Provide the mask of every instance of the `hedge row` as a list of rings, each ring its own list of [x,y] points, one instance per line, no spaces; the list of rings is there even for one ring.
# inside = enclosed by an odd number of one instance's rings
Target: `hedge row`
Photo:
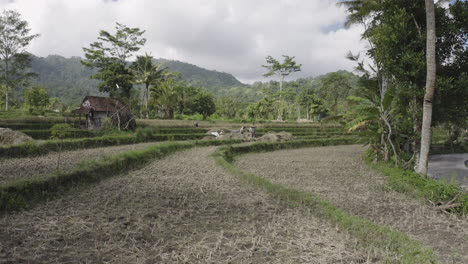
[[[22,130],[18,131],[21,132],[30,136],[34,139],[50,139],[51,135],[52,135],[51,131],[47,129],[48,130]],[[95,132],[90,130],[74,129],[70,129],[66,131],[69,132],[67,138],[78,138],[91,137],[95,137],[96,133]]]
[[[139,137],[132,135],[106,136],[100,137],[73,139],[66,139],[62,141],[58,140],[48,140],[42,143],[37,143],[33,141],[29,141],[21,144],[4,147],[0,147],[0,158],[17,158],[38,156],[46,154],[53,151],[58,151],[73,150],[87,148],[94,148],[110,146],[131,144],[155,141],[182,140],[200,139],[207,135],[203,134],[166,134],[162,135],[154,134],[150,137]]]
[[[128,171],[132,169],[139,168],[153,160],[162,158],[174,152],[200,146],[208,146],[239,143],[242,141],[236,140],[218,140],[214,141],[202,141],[170,142],[151,146],[144,149],[127,152],[99,160],[94,160],[83,163],[71,170],[46,176],[20,180],[6,185],[0,186],[0,213],[30,208],[33,204],[43,200],[52,198],[61,193],[74,187],[100,181],[105,178],[117,175]]]
[[[308,192],[303,192],[277,184],[272,183],[264,178],[243,171],[232,164],[233,158],[238,155],[253,152],[260,152],[302,147],[334,145],[354,143],[355,141],[348,139],[325,139],[323,140],[297,141],[280,143],[258,143],[247,146],[228,146],[220,148],[214,156],[218,164],[219,164],[232,173],[239,176],[248,182],[262,189],[280,199],[288,202],[293,206],[297,206],[301,205],[310,208],[313,214],[342,228],[358,239],[364,247],[374,246],[393,253],[394,255],[389,259],[384,260],[385,263],[395,262],[395,258],[399,263],[436,263],[436,258],[431,250],[425,247],[420,243],[412,239],[404,233],[395,231],[387,227],[375,223],[371,221],[350,215],[341,209],[313,194]]]
[[[208,131],[207,129],[199,128],[155,128],[153,129],[156,134],[192,134],[203,133],[207,133]]]
[[[257,131],[272,131],[279,132],[283,131],[290,132],[340,132],[344,131],[340,128],[330,128],[310,127],[300,127],[302,128],[294,127],[276,127],[266,128],[260,127],[262,128],[257,128]]]
[[[47,123],[6,123],[0,122],[0,127],[5,128],[9,128],[13,130],[40,130],[49,129],[55,124]]]

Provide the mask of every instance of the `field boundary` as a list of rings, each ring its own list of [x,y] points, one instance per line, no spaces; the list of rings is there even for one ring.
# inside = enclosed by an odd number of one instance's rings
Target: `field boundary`
[[[258,187],[277,198],[288,202],[294,206],[301,205],[310,208],[312,213],[318,217],[337,225],[348,232],[353,236],[360,240],[363,246],[367,247],[372,246],[391,251],[396,259],[401,263],[437,263],[434,253],[419,242],[411,239],[407,234],[395,231],[385,226],[379,225],[369,220],[350,215],[327,201],[318,197],[311,193],[299,191],[295,189],[285,187],[279,184],[275,184],[262,177],[243,171],[232,164],[235,157],[243,154],[255,152],[263,152],[294,148],[320,146],[351,144],[356,142],[356,140],[346,139],[326,139],[324,140],[318,140],[302,141],[303,144],[296,144],[300,142],[266,143],[258,143],[247,146],[225,146],[218,149],[213,155],[217,163],[231,173],[238,176],[249,183]]]
[[[170,142],[147,147],[141,150],[137,150],[126,152],[99,160],[88,161],[81,164],[70,170],[49,175],[27,179],[23,179],[0,186],[0,213],[25,209],[29,208],[40,201],[52,198],[63,192],[78,186],[98,182],[103,179],[124,173],[134,169],[139,168],[156,159],[160,159],[178,151],[201,146],[211,146],[240,143],[240,140],[215,140],[211,141],[200,141]]]
[[[74,150],[86,148],[97,148],[101,147],[151,142],[181,140],[191,140],[200,139],[208,135],[205,134],[154,134],[148,137],[140,137],[129,134],[130,135],[107,136],[87,138],[56,140],[48,140],[42,143],[37,143],[33,141],[26,142],[21,144],[4,147],[0,147],[0,159],[9,158],[18,158],[40,156],[49,153],[49,152],[60,151]]]
[[[435,205],[439,204],[440,206],[447,205],[459,205],[445,209],[457,214],[464,215],[468,214],[468,192],[464,191],[458,186],[442,180],[436,180],[428,177],[424,177],[417,173],[412,171],[402,169],[383,162],[373,163],[367,159],[367,165],[372,169],[385,175],[387,184],[391,189],[397,192],[403,193],[417,199],[422,199],[431,201]]]

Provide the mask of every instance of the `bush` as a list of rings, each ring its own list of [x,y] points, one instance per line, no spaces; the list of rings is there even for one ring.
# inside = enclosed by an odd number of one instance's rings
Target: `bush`
[[[155,131],[152,128],[148,127],[140,128],[140,127],[136,129],[136,138],[140,141],[148,141],[153,139],[153,135]]]

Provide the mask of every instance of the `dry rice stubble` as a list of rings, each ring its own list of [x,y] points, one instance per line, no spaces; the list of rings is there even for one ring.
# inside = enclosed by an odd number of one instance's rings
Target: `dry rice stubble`
[[[344,233],[316,219],[304,208],[290,208],[240,181],[217,166],[209,155],[215,148],[210,147],[190,150],[175,154],[163,160],[154,162],[142,169],[134,171],[123,177],[110,178],[81,192],[66,196],[39,206],[30,211],[5,216],[0,219],[0,241],[5,241],[0,250],[0,262],[12,261],[18,263],[32,261],[36,263],[67,262],[95,263],[99,262],[122,263],[184,262],[195,263],[329,263],[337,262],[356,263],[367,260],[367,252],[355,248],[357,242]]]

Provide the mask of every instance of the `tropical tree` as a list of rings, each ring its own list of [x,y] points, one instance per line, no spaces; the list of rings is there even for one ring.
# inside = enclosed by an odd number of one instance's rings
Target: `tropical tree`
[[[214,96],[210,93],[206,91],[200,90],[193,98],[193,100],[190,107],[192,111],[202,114],[203,118],[205,119],[209,116],[216,112],[216,106]]]
[[[134,84],[142,84],[145,86],[144,91],[144,96],[145,114],[146,118],[149,118],[148,103],[150,99],[150,85],[156,85],[160,83],[171,74],[165,66],[164,68],[162,63],[158,64],[153,64],[153,57],[147,54],[144,56],[137,56],[135,63],[134,61],[130,67],[130,70],[134,77]]]
[[[344,71],[336,71],[328,74],[320,79],[322,86],[318,90],[317,94],[322,98],[328,102],[328,106],[334,115],[338,115],[338,110],[339,100],[344,101],[350,93],[353,87],[352,82],[354,75],[348,72]]]
[[[228,118],[234,118],[236,114],[237,106],[236,102],[229,97],[224,96],[220,98],[219,98],[217,102],[217,108],[216,106],[217,111],[216,111],[220,116]]]
[[[9,109],[9,91],[29,79],[33,74],[29,72],[25,71],[29,66],[30,62],[28,53],[26,53],[26,47],[40,34],[30,34],[31,29],[28,26],[28,22],[21,19],[21,15],[17,12],[12,10],[4,10],[0,18],[0,85],[4,85],[5,97],[5,110]]]
[[[426,26],[427,30],[426,45],[426,65],[427,69],[426,82],[426,90],[424,98],[421,142],[421,146],[419,163],[416,171],[423,175],[427,175],[428,157],[431,140],[431,132],[432,110],[432,103],[434,95],[436,76],[436,37],[434,0],[425,0],[426,16]]]
[[[44,114],[45,109],[50,103],[49,97],[48,93],[46,89],[42,87],[33,87],[25,92],[25,96],[26,102],[29,107],[29,112],[33,113],[31,112],[37,111],[42,114]]]
[[[145,43],[146,39],[142,37],[145,31],[142,31],[138,28],[131,28],[116,22],[116,33],[112,34],[105,30],[101,30],[97,41],[90,44],[89,48],[83,48],[85,55],[85,59],[80,61],[87,67],[98,69],[97,73],[91,76],[92,79],[97,79],[101,80],[98,87],[101,92],[108,92],[111,96],[115,96],[125,98],[129,98],[131,94],[131,90],[133,86],[133,77],[127,65],[127,59],[140,49]]]
[[[302,64],[297,64],[294,60],[295,57],[291,57],[283,54],[284,59],[285,60],[281,63],[277,60],[271,56],[267,56],[266,59],[267,65],[261,65],[269,71],[262,76],[269,77],[273,75],[277,75],[280,81],[279,86],[280,98],[282,97],[281,92],[282,94],[282,87],[284,79],[293,72],[297,72],[301,70]],[[278,112],[278,120],[283,120],[282,115],[283,111],[282,106],[285,104],[281,103]]]
[[[178,97],[177,82],[173,79],[168,79],[160,83],[160,85],[151,88],[154,100],[153,101],[155,106],[157,107],[158,111],[162,112],[164,118],[173,118],[175,109],[177,108],[177,101]]]

